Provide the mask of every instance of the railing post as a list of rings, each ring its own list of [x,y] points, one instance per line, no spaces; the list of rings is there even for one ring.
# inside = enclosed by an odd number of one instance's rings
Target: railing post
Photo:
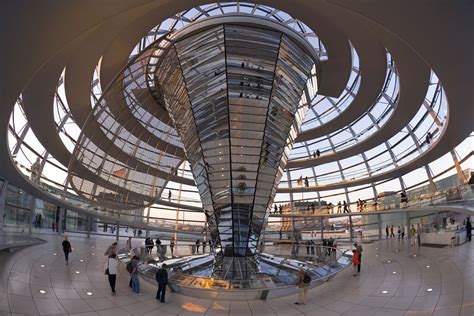
[[[353,216],[349,215],[349,228],[350,240],[351,244],[353,240],[353,226],[352,217]]]
[[[381,240],[382,238],[382,221],[381,214],[377,214],[378,226],[378,240]]]
[[[415,237],[413,236],[411,236],[410,225],[410,212],[406,212],[406,217],[407,233],[408,239],[413,238]]]
[[[323,222],[323,218],[321,215],[320,220],[320,226],[321,240],[325,239],[324,238],[324,231],[323,233],[324,229]]]
[[[4,229],[6,214],[5,210],[6,202],[7,191],[8,183],[6,180],[2,180],[2,183],[0,189],[0,233],[2,233]]]

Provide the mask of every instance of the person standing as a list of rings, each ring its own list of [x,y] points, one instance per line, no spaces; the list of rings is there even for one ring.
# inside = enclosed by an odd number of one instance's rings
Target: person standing
[[[340,200],[337,205],[338,206],[337,211],[338,214],[341,213],[341,209],[342,205]]]
[[[405,235],[405,225],[402,225],[401,228],[401,235],[402,241],[404,239]]]
[[[167,264],[162,264],[161,268],[156,272],[155,278],[158,284],[158,288],[156,296],[156,300],[160,300],[161,303],[165,303],[166,285],[167,287],[168,279]]]
[[[199,253],[200,244],[200,240],[198,238],[195,243],[196,247],[196,253]]]
[[[297,303],[296,301],[295,304],[300,305],[304,305],[306,304],[306,300],[309,287],[309,285],[311,282],[311,277],[305,273],[303,269],[300,269],[298,273],[297,284],[299,290]]]
[[[401,229],[399,225],[398,227],[397,233],[398,239],[399,242],[401,239]]]
[[[210,238],[208,242],[209,246],[210,252],[211,253],[214,251],[213,244],[212,240]]]
[[[117,258],[116,254],[111,254],[108,259],[108,263],[107,270],[109,284],[111,288],[112,293],[115,297],[116,293],[115,289],[116,283],[116,278],[118,269],[118,265]]]
[[[132,290],[135,295],[141,295],[140,292],[140,283],[138,275],[138,266],[139,260],[138,256],[134,256],[132,259],[132,269],[131,276],[132,286]]]
[[[421,245],[421,232],[422,234],[421,224],[419,223],[418,222],[416,231],[417,239],[417,244],[420,245]]]
[[[353,270],[353,276],[357,276],[358,274],[359,258],[359,254],[356,248],[352,251],[353,253],[353,257],[352,259],[354,272]]]
[[[472,225],[469,215],[466,220],[466,224],[465,227],[466,225],[467,239],[470,243],[471,242],[472,236]]]
[[[411,247],[415,247],[417,238],[416,237],[416,230],[413,224],[410,231],[411,243]]]
[[[72,252],[72,248],[71,244],[68,240],[68,236],[64,236],[64,239],[62,243],[63,250],[65,258],[66,265],[67,267],[68,263],[69,253]]]
[[[170,241],[170,249],[172,257],[174,256],[174,254],[175,240],[173,236]]]
[[[361,244],[358,244],[357,241],[354,245],[355,249],[356,248],[358,255],[358,259],[357,272],[360,273],[361,269],[362,256],[363,248]]]

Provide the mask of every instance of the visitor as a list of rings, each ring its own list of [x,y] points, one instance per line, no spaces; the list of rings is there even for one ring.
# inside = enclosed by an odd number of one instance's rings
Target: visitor
[[[138,269],[139,257],[135,255],[132,259],[131,262],[131,267],[132,269],[131,276],[132,290],[135,295],[141,295],[140,292],[140,283],[138,275]]]
[[[115,242],[111,245],[110,245],[104,254],[104,256],[106,256],[110,257],[112,254],[117,255],[117,242]]]
[[[358,274],[359,258],[359,254],[357,250],[355,249],[351,252],[353,252],[353,256],[352,260],[353,264],[353,276],[357,276]]]
[[[357,251],[358,255],[358,265],[357,270],[359,274],[361,270],[362,255],[363,249],[363,248],[361,244],[356,242],[355,241],[354,246]]]
[[[161,251],[161,247],[162,243],[160,239],[159,238],[158,236],[155,241],[155,244],[157,248],[157,253],[160,253]],[[153,249],[153,241],[151,238],[151,246]]]
[[[394,225],[391,225],[390,230],[390,238],[395,237],[394,230]]]
[[[309,181],[307,175],[304,180],[305,187],[309,187]]]
[[[465,224],[467,234],[467,238],[468,242],[471,242],[472,236],[472,224],[470,218],[470,216],[468,216],[466,220],[466,226]]]
[[[316,157],[319,158],[321,154],[319,149],[317,149],[316,152]]]
[[[170,249],[172,257],[174,256],[174,254],[175,240],[173,236],[170,241]]]
[[[404,239],[405,235],[405,225],[402,225],[401,228],[401,235],[402,241]]]
[[[112,254],[108,257],[106,274],[108,275],[108,279],[110,287],[111,287],[112,295],[116,295],[115,287],[116,283],[116,279],[118,268],[117,254]]]
[[[200,239],[197,239],[195,243],[196,247],[196,253],[199,253],[200,243]]]
[[[344,199],[343,203],[344,207],[343,210],[344,208],[344,213],[350,213],[349,207],[346,201]]]
[[[406,194],[403,190],[400,194],[401,204],[402,204],[402,208],[407,208],[408,204],[408,199]]]
[[[171,190],[169,190],[168,193],[168,201],[170,201],[172,196]]]
[[[385,228],[386,234],[386,239],[390,238],[389,237],[389,225],[386,225],[386,230]]]
[[[64,236],[64,239],[62,243],[63,252],[64,252],[66,266],[68,265],[68,261],[69,255],[72,251],[72,247],[70,242],[68,240],[68,236]]]
[[[278,210],[278,205],[276,204],[274,204],[274,214],[277,214]]]
[[[421,245],[421,236],[422,230],[420,222],[419,224],[418,222],[416,231],[417,237],[417,244],[420,245]]]
[[[310,283],[311,283],[311,277],[307,274],[306,274],[302,268],[298,271],[297,286],[299,290],[297,303],[296,301],[295,304],[300,305],[305,305],[308,291]]]
[[[207,244],[205,240],[204,240],[202,244],[202,250],[203,254],[204,254],[206,250],[206,246]]]
[[[402,240],[401,239],[401,229],[399,225],[398,228],[397,233],[398,241]]]
[[[341,201],[338,201],[338,205],[337,212],[338,214],[341,213],[342,206]]]
[[[414,226],[415,225],[412,225],[410,233],[411,241],[411,247],[415,247],[417,238],[416,237],[416,230]]]
[[[208,241],[210,252],[211,254],[214,250],[213,243],[211,239]]]
[[[156,272],[155,277],[156,280],[158,284],[158,287],[156,295],[156,299],[161,301],[160,302],[165,304],[166,285],[167,287],[168,279],[167,264],[162,264],[161,268]]]

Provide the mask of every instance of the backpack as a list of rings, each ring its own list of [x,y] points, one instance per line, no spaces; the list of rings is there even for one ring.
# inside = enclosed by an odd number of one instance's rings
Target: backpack
[[[130,262],[128,262],[126,266],[126,270],[130,273],[134,272],[133,271],[133,267],[132,262],[131,260]]]
[[[304,276],[303,280],[304,284],[310,284],[311,282],[311,276],[309,276],[309,275],[305,273]]]

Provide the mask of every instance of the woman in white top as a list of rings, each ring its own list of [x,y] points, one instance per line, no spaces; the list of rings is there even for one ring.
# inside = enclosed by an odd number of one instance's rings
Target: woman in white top
[[[111,254],[108,259],[108,278],[110,286],[112,291],[112,295],[116,295],[115,287],[116,283],[116,278],[118,270],[118,263],[117,259],[116,254]]]

